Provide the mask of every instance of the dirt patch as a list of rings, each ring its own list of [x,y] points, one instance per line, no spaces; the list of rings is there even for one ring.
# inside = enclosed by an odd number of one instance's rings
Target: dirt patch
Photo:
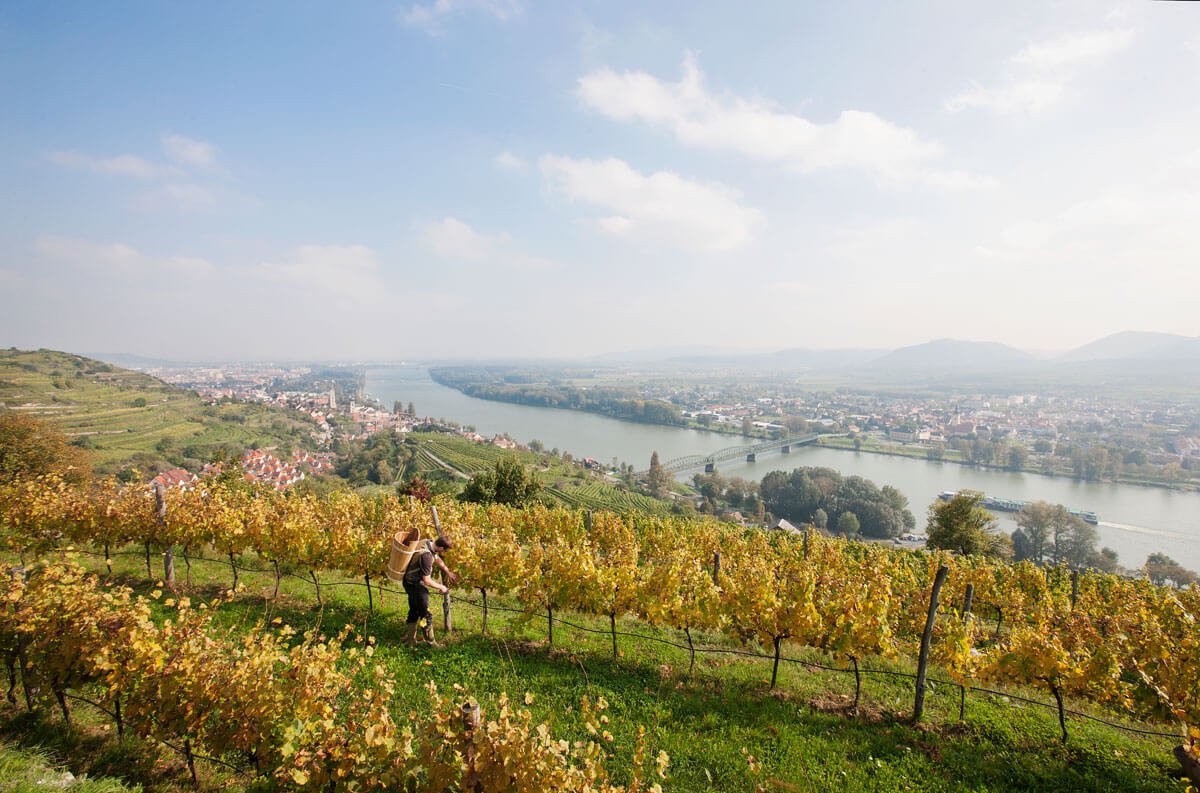
[[[809,705],[818,712],[853,717],[868,723],[880,723],[885,721],[894,720],[894,715],[884,710],[874,703],[860,699],[859,707],[855,710],[853,696],[846,694],[838,694],[830,692],[825,692],[806,700]]]

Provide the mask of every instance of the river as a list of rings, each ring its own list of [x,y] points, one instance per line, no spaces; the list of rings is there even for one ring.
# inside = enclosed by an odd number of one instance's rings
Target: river
[[[1164,552],[1191,570],[1200,570],[1200,493],[1127,485],[1081,482],[1067,478],[975,468],[956,464],[808,446],[794,449],[787,456],[777,452],[762,455],[756,463],[733,461],[719,465],[721,475],[759,479],[770,471],[805,466],[825,466],[896,487],[908,498],[920,531],[926,509],[942,490],[975,489],[997,497],[1028,501],[1041,500],[1097,512],[1100,544],[1117,550],[1122,565],[1139,567],[1151,552]],[[546,446],[608,463],[615,459],[645,469],[654,450],[662,461],[691,454],[706,454],[745,442],[739,436],[628,422],[582,412],[496,402],[473,398],[432,381],[423,367],[399,366],[367,369],[365,392],[389,406],[396,400],[414,403],[418,415],[447,419],[472,426],[483,435],[506,433],[523,444],[537,438]],[[1008,532],[1016,527],[1010,515],[999,514],[1001,527]]]

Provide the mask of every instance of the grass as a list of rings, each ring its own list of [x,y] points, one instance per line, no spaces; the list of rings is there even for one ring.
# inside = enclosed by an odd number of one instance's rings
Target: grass
[[[648,638],[618,637],[619,657],[613,659],[607,620],[572,614],[565,619],[597,633],[556,625],[554,647],[546,646],[546,618],[490,611],[487,636],[481,632],[481,611],[465,602],[479,593],[455,592],[453,614],[455,629],[444,649],[401,645],[405,602],[392,592],[369,614],[365,590],[348,576],[323,575],[324,609],[317,610],[310,583],[286,577],[278,602],[269,599],[274,580],[269,574],[240,574],[246,590],[217,611],[219,621],[233,631],[242,631],[260,619],[278,616],[300,629],[318,626],[329,633],[351,623],[379,639],[376,658],[398,678],[396,712],[423,707],[425,685],[432,679],[444,693],[460,684],[493,713],[499,691],[533,694],[531,710],[559,736],[572,740],[586,737],[577,709],[581,695],[608,700],[614,769],[629,764],[638,727],[645,726],[652,749],[668,751],[673,761],[667,791],[746,791],[763,781],[769,790],[915,790],[948,791],[1084,790],[1179,791],[1170,739],[1139,737],[1075,718],[1069,722],[1070,742],[1060,744],[1055,712],[977,693],[968,696],[964,722],[958,723],[958,688],[935,684],[926,702],[926,724],[914,727],[906,719],[912,704],[912,681],[882,676],[865,677],[861,713],[850,713],[854,676],[784,664],[776,691],[768,691],[769,661],[703,654],[689,677],[687,652],[655,642],[654,638],[680,640],[675,631],[657,630],[629,619],[618,621],[618,629]],[[214,596],[230,583],[230,569],[215,560],[192,563],[192,596]],[[145,591],[148,587],[137,551],[115,559],[115,578]],[[206,784],[238,790],[249,782],[205,766]],[[139,778],[148,790],[171,789],[179,780],[146,773]],[[788,647],[788,656],[830,664],[825,655]],[[701,636],[702,643],[725,648],[737,647],[728,638]],[[912,665],[871,660],[871,667],[910,671]],[[442,641],[440,603],[434,598],[435,623]],[[43,734],[58,724],[49,719],[38,723]],[[491,596],[491,605],[515,606],[511,601]],[[762,766],[755,775],[743,749]],[[84,557],[99,572],[103,561]],[[1047,699],[1042,692],[1015,692]],[[264,566],[249,556],[246,564]]]
[[[486,443],[478,443],[459,436],[437,433],[410,433],[405,440],[416,447],[416,460],[422,476],[444,471],[450,465],[452,475],[464,480],[476,473],[491,468],[498,459],[514,455],[525,465],[535,471],[544,488],[543,493],[556,503],[577,508],[665,515],[670,511],[672,503],[627,490],[613,483],[602,474],[562,460],[551,455],[525,451],[506,450]]]
[[[213,457],[218,448],[240,452],[253,445],[297,447],[307,444],[312,423],[295,414],[272,406],[243,403],[207,406],[195,393],[177,388],[149,376],[72,354],[46,350],[30,351],[0,350],[0,405],[50,421],[77,443],[91,450],[100,472],[113,472],[132,463],[146,470],[185,464],[194,469]]]
[[[68,790],[78,793],[132,793],[143,789],[139,784],[128,785],[121,780],[107,776],[94,777],[84,773],[80,775],[53,762],[48,749],[0,744],[0,793],[43,793],[47,791]],[[117,759],[118,753],[109,753],[112,759]]]

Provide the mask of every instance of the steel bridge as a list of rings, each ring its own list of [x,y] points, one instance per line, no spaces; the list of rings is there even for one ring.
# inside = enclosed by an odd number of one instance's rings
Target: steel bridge
[[[662,463],[663,469],[673,474],[695,469],[702,468],[707,472],[715,471],[717,463],[738,459],[743,459],[748,462],[754,462],[759,455],[777,450],[784,454],[790,453],[792,447],[812,444],[824,437],[840,437],[835,433],[811,434],[764,441],[750,445],[728,447],[706,455],[691,455],[675,458]],[[645,475],[645,470],[639,475]]]

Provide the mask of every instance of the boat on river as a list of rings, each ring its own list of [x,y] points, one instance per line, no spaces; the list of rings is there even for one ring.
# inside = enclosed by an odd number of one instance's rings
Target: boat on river
[[[1020,512],[1029,502],[1011,499],[1000,498],[983,494],[982,506],[990,510],[1009,512]],[[1067,512],[1072,515],[1079,518],[1088,523],[1094,525],[1099,523],[1099,518],[1095,512],[1068,507]],[[957,495],[958,491],[944,491],[938,495],[941,500],[947,501]]]

